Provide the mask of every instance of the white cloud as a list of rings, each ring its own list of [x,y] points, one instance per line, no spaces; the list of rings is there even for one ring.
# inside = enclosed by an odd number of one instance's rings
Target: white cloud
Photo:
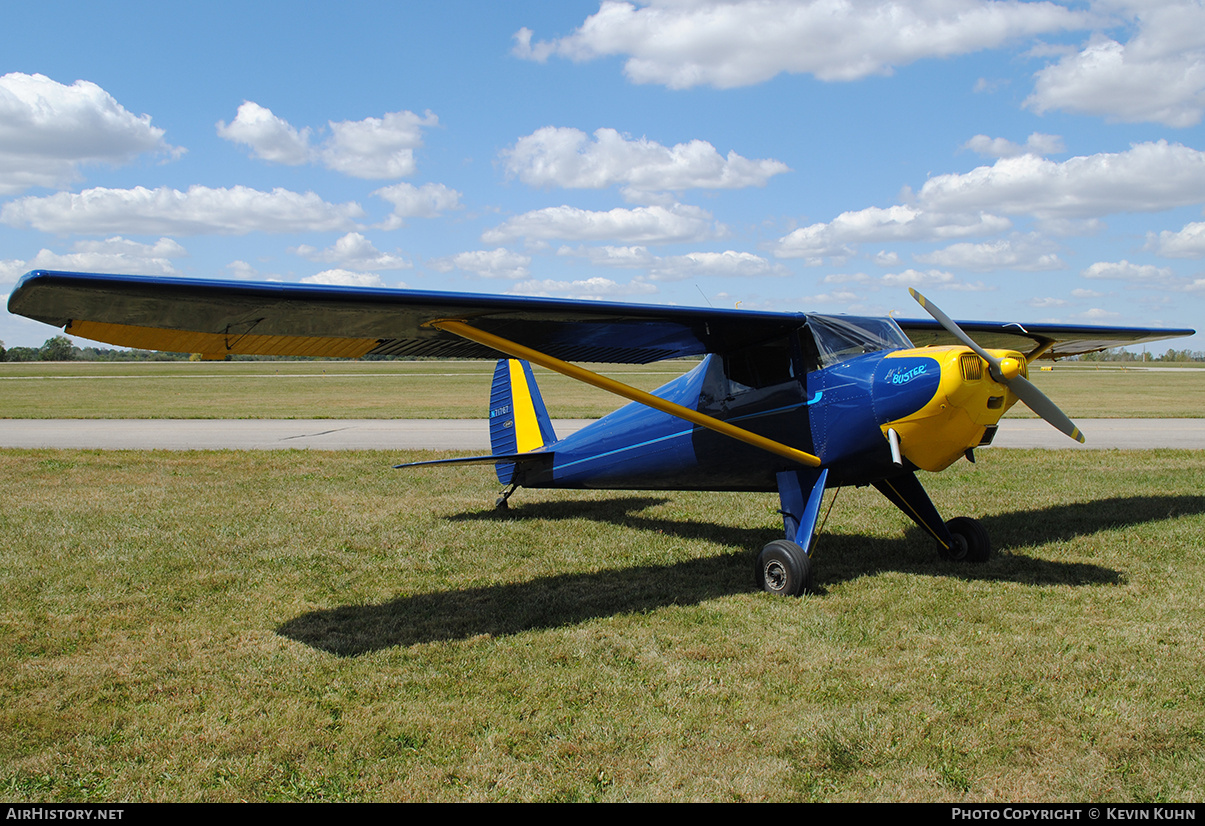
[[[926,209],[954,213],[988,209],[1005,214],[1028,214],[1043,218],[1091,218],[1113,213],[1158,211],[1201,202],[1205,186],[1205,153],[1182,145],[1162,141],[1137,144],[1126,151],[1075,157],[1059,163],[1028,155],[1001,159],[991,166],[983,166],[964,174],[948,174],[931,177],[919,192],[918,201]]]
[[[580,62],[610,55],[627,55],[624,72],[631,82],[663,84],[677,90],[704,84],[726,89],[763,82],[782,72],[812,74],[825,81],[850,80],[891,73],[893,69],[924,58],[952,56],[1000,46],[1023,37],[1086,27],[1089,17],[1048,2],[1031,3],[981,0],[939,0],[864,3],[845,0],[749,0],[741,3],[728,0],[648,0],[640,5],[608,0],[570,36],[532,43],[532,32],[525,28],[516,33],[514,53],[520,57],[543,61],[553,54]]]
[[[1093,308],[1072,317],[1095,323],[1115,320],[1123,315],[1119,312],[1106,310],[1101,308]]]
[[[723,252],[697,252],[660,258],[650,269],[650,276],[653,280],[666,281],[709,276],[733,278],[788,275],[789,271],[783,266],[774,264],[761,257],[751,253],[728,250]]]
[[[655,256],[645,246],[604,246],[596,247],[560,248],[557,255],[587,258],[590,265],[645,270],[653,281],[668,281],[710,276],[733,278],[788,275],[790,271],[755,254],[730,250],[722,252],[694,252],[681,255],[667,256]]]
[[[442,212],[460,208],[460,192],[442,184],[430,183],[418,187],[402,182],[375,190],[372,194],[393,204],[393,211],[390,217],[382,224],[381,229],[396,229],[404,224],[404,219],[417,217],[430,218],[439,216]]]
[[[369,118],[359,121],[330,122],[331,136],[322,151],[323,163],[329,168],[361,179],[388,179],[409,176],[415,171],[414,150],[422,146],[422,128],[437,125],[438,118],[428,110],[422,117],[408,111],[386,113],[383,118]]]
[[[655,285],[636,279],[625,284],[607,278],[595,277],[587,279],[574,281],[542,280],[531,280],[515,284],[508,292],[512,294],[536,296],[552,296],[569,298],[598,300],[655,294],[657,290]]]
[[[571,248],[564,245],[557,251],[557,255],[582,257],[587,258],[591,265],[633,269],[647,268],[659,259],[643,245],[625,246],[604,245],[600,246]]]
[[[1205,257],[1205,222],[1194,222],[1187,225],[1178,232],[1162,231],[1156,237],[1153,232],[1148,235],[1147,249],[1152,249],[1162,256],[1176,258],[1198,258]]]
[[[1052,297],[1033,297],[1022,302],[1030,307],[1037,309],[1046,309],[1067,306],[1069,302],[1065,300]]]
[[[606,212],[585,210],[568,206],[546,208],[519,215],[484,233],[481,239],[487,243],[505,243],[520,238],[539,241],[557,239],[594,241],[615,240],[625,243],[650,244],[695,241],[710,238],[722,231],[722,227],[713,224],[710,213],[696,207],[678,204],[672,207],[652,206],[629,209],[617,208]]]
[[[415,172],[414,150],[422,146],[422,128],[437,125],[439,119],[429,111],[422,116],[406,110],[386,114],[381,118],[370,117],[360,121],[327,122],[330,135],[320,147],[311,144],[312,130],[308,127],[298,129],[255,102],[244,101],[230,125],[220,121],[216,126],[219,137],[250,147],[255,157],[271,162],[296,165],[319,161],[328,168],[357,178],[377,180],[405,177]]]
[[[965,144],[965,148],[987,157],[1014,157],[1026,154],[1042,156],[1064,152],[1065,148],[1061,136],[1033,132],[1023,146],[1003,138],[991,138],[986,135],[976,135]]]
[[[44,197],[27,197],[5,204],[0,211],[0,221],[16,227],[29,226],[45,232],[87,234],[117,232],[184,235],[207,234],[241,235],[254,231],[287,233],[314,231],[338,231],[351,229],[355,220],[364,214],[357,203],[329,204],[312,192],[302,194],[282,189],[265,192],[246,187],[216,188],[194,186],[185,191],[163,187],[152,190],[141,187],[130,189],[93,188],[77,193],[60,193]]]
[[[697,188],[722,189],[762,186],[774,175],[790,171],[786,165],[776,160],[749,160],[731,151],[723,158],[709,142],[698,140],[667,147],[646,138],[630,139],[613,129],[601,128],[594,132],[594,142],[581,130],[548,126],[519,139],[514,147],[503,152],[508,172],[530,186],[597,189],[620,185],[636,193]]]
[[[0,195],[16,194],[35,186],[58,188],[80,179],[79,167],[84,164],[123,164],[144,153],[180,154],[184,150],[169,146],[163,140],[164,130],[151,126],[150,115],[134,116],[96,84],[80,79],[68,87],[40,74],[9,73],[0,78]]]
[[[300,165],[310,162],[315,154],[309,144],[311,130],[307,128],[299,130],[275,115],[270,110],[251,101],[245,101],[237,110],[236,118],[229,124],[222,122],[217,123],[217,134],[224,139],[250,147],[254,156],[262,160],[289,165]]]
[[[274,280],[260,275],[259,271],[254,266],[247,262],[242,260],[235,260],[226,265],[226,267],[234,278],[242,280]]]
[[[529,277],[530,256],[518,253],[500,247],[493,250],[480,250],[463,252],[449,257],[432,260],[429,264],[438,271],[446,272],[456,269],[474,273],[483,277],[520,279]]]
[[[161,238],[153,244],[143,244],[117,236],[103,240],[79,240],[72,245],[73,252],[62,254],[44,248],[28,261],[14,259],[0,262],[0,283],[13,280],[28,271],[37,269],[131,274],[140,275],[179,275],[171,259],[188,256],[186,249],[171,238]]]
[[[337,268],[320,272],[314,275],[302,278],[301,283],[355,287],[386,287],[378,274],[353,272]]]
[[[1000,270],[1038,271],[1060,269],[1066,266],[1057,255],[1034,238],[977,243],[959,243],[931,253],[915,255],[916,260],[922,263],[953,269],[986,272]]]
[[[874,207],[843,213],[829,223],[819,223],[797,229],[780,239],[774,248],[774,255],[784,258],[804,258],[811,264],[819,264],[824,257],[843,257],[853,254],[852,244],[862,242],[937,240],[999,233],[1012,227],[1008,219],[982,212],[942,213],[905,205],[898,205],[887,208]]]
[[[1133,264],[1124,259],[1118,262],[1096,262],[1080,272],[1082,277],[1093,279],[1109,279],[1139,282],[1166,281],[1172,277],[1172,271],[1168,268],[1162,268],[1151,265],[1143,265]]]
[[[1097,34],[1076,53],[1063,56],[1059,61],[1037,72],[1034,91],[1025,104],[1040,113],[1054,109],[1103,116],[1110,120],[1130,122],[1150,121],[1173,127],[1187,127],[1199,123],[1205,110],[1205,7],[1197,0],[1175,2],[1143,3],[1117,9],[1133,21],[1137,32],[1125,43]]]
[[[311,261],[335,264],[357,271],[369,271],[407,269],[413,266],[410,261],[402,257],[381,252],[364,236],[353,231],[339,238],[332,247],[320,251],[310,245],[302,245],[288,250]]]
[[[951,273],[938,270],[919,271],[914,269],[908,269],[898,273],[886,274],[878,279],[878,283],[888,288],[922,287],[929,289],[941,289],[961,291],[987,291],[996,289],[981,282],[969,283],[961,281]]]
[[[777,257],[802,259],[815,266],[828,256],[839,260],[854,254],[857,243],[892,241],[937,241],[998,234],[1013,226],[1005,214],[1037,218],[1046,232],[1065,235],[1089,234],[1100,229],[1099,217],[1119,212],[1155,212],[1202,202],[1205,187],[1205,152],[1164,141],[1137,144],[1124,152],[1079,156],[1058,163],[1030,154],[1001,158],[991,165],[965,172],[932,176],[915,196],[908,192],[907,203],[886,208],[874,207],[843,213],[830,223],[819,223],[800,228],[779,239],[772,249]],[[1055,268],[1057,260],[1050,252],[1010,244],[993,246],[955,246],[919,260],[949,267],[958,255],[973,269],[987,264],[973,265],[974,257],[984,261],[1016,253],[1015,267],[1026,269]],[[1168,237],[1168,249],[1176,249],[1175,238]]]

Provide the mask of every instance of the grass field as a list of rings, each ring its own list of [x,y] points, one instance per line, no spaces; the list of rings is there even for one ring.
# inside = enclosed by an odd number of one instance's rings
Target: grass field
[[[0,418],[479,418],[486,413],[493,362],[405,362],[56,363],[0,364]],[[1205,369],[1184,368],[1172,371],[1058,365],[1053,372],[1034,371],[1031,378],[1072,417],[1199,417],[1205,414]],[[601,416],[622,404],[616,397],[536,367],[539,386],[554,418],[585,418]],[[601,373],[650,391],[692,367],[696,362],[673,361],[645,366],[602,366]],[[1017,405],[1009,416],[1031,416],[1025,406]]]
[[[376,453],[0,451],[0,796],[9,800],[756,800],[1199,801],[1205,799],[1205,452],[1054,452],[993,450],[924,480],[943,513],[981,517],[999,552],[987,565],[970,567],[936,561],[933,545],[871,489],[841,491],[818,549],[819,593],[795,601],[752,592],[751,553],[782,530],[772,495],[520,491],[510,516],[491,511],[495,485],[487,468],[390,471],[401,455]]]

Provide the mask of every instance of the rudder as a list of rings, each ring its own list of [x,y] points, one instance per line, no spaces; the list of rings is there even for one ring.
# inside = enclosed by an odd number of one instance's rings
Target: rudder
[[[489,421],[492,455],[505,455],[533,451],[557,441],[552,425],[529,363],[523,360],[503,359],[498,362],[494,374],[490,398]],[[514,463],[498,463],[495,467],[499,481],[503,484],[511,484],[514,473]]]

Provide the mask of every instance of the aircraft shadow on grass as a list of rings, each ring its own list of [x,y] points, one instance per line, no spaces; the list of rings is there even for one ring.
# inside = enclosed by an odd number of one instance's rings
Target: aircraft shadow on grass
[[[518,633],[529,630],[567,626],[598,617],[651,611],[665,606],[696,604],[707,600],[755,590],[748,552],[740,551],[668,564],[549,576],[523,582],[405,596],[379,605],[350,605],[306,613],[282,624],[276,632],[303,644],[341,656],[355,656],[397,646]],[[935,560],[929,538],[918,528],[910,527],[901,538],[881,538],[842,534],[822,534],[816,551],[825,561],[815,589],[823,596],[828,585],[888,571],[974,580],[1000,580],[1032,585],[1108,585],[1122,582],[1123,572],[1092,564],[1048,561],[1023,554],[1023,547],[1067,540],[1112,529],[1205,512],[1205,496],[1172,495],[1123,497],[987,516],[981,520],[997,544],[994,558],[983,566]],[[780,533],[776,528],[740,528],[641,516],[639,512],[669,500],[660,497],[618,496],[607,500],[526,503],[516,510],[471,512],[452,515],[448,519],[495,521],[585,518],[684,539],[705,539],[735,548],[757,547]]]

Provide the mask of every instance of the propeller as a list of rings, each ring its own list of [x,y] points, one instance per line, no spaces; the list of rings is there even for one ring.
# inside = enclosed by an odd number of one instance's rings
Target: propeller
[[[1006,386],[1031,410],[1061,432],[1081,443],[1086,440],[1076,425],[1043,393],[1019,372],[1019,366],[1007,365],[987,352],[958,327],[956,323],[915,289],[909,288],[911,295],[948,332],[973,351],[989,365],[990,374],[995,381]]]

